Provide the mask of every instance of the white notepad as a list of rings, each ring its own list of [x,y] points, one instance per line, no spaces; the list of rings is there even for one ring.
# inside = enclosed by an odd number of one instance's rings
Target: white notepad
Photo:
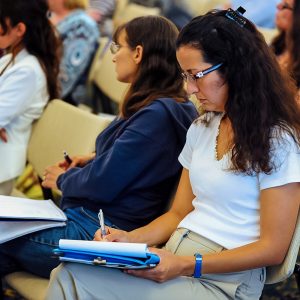
[[[65,226],[67,218],[62,210],[54,204],[52,200],[36,200],[0,195],[0,244],[26,234],[53,227]]]
[[[81,240],[77,240],[59,239],[59,248],[63,250],[68,250],[85,251],[94,252],[105,253],[113,255],[119,255],[135,257],[142,258],[146,258],[148,252],[147,244],[143,243],[135,243],[113,242],[101,242]]]

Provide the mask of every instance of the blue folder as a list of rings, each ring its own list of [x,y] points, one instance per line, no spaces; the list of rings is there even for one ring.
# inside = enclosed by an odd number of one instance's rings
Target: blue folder
[[[146,250],[142,257],[134,254],[130,255],[127,253],[123,255],[122,253],[116,254],[107,253],[107,251],[104,253],[100,251],[92,250],[93,251],[78,249],[63,249],[59,247],[59,248],[53,250],[54,255],[59,257],[60,261],[65,262],[73,262],[86,264],[99,266],[112,268],[127,269],[137,269],[152,268],[156,266],[160,261],[159,256]]]

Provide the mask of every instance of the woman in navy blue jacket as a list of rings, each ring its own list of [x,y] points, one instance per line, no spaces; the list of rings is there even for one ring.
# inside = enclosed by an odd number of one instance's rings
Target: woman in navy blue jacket
[[[181,172],[181,167],[177,159],[185,141],[186,131],[197,115],[195,107],[187,100],[180,69],[176,61],[175,43],[178,32],[175,26],[164,18],[148,16],[135,19],[117,29],[111,46],[118,80],[131,83],[122,105],[119,116],[96,139],[96,153],[92,156],[74,159],[74,164],[65,169],[65,165],[47,167],[43,186],[52,188],[57,186],[62,192],[61,206],[68,218],[67,227],[50,229],[28,235],[0,245],[0,269],[3,275],[22,268],[38,275],[47,277],[52,269],[58,265],[58,260],[51,257],[52,249],[56,247],[60,238],[91,240],[99,226],[97,215],[100,208],[104,211],[106,225],[128,230],[132,230],[148,223],[164,212],[174,191]]]

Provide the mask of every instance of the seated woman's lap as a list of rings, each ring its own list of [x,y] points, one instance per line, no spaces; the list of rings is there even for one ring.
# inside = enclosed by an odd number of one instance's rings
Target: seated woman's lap
[[[68,263],[61,265],[53,271],[56,275],[52,280],[50,285],[51,287],[46,299],[54,299],[58,300],[65,299],[73,299],[122,300],[128,299],[133,300],[180,300],[184,299],[191,300],[197,299],[197,295],[201,295],[201,299],[209,300],[218,299],[229,299],[220,289],[213,288],[210,283],[202,282],[197,279],[189,277],[180,277],[163,283],[159,283],[149,280],[135,277],[124,273],[120,270],[95,267],[73,263]]]

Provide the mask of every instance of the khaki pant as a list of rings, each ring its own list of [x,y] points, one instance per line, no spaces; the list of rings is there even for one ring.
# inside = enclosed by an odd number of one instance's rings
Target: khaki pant
[[[211,300],[234,299],[255,300],[259,299],[264,285],[265,277],[265,268],[233,273],[204,275],[199,280],[191,277],[181,277],[162,283],[158,283],[148,280],[131,276],[124,273],[116,269],[109,269],[73,263],[67,264],[62,264],[57,268],[52,271],[50,284],[47,297],[48,300],[72,299],[87,300],[97,299],[102,300],[202,300]],[[221,252],[224,248],[204,238],[185,229],[177,229],[166,245],[167,249],[179,255],[192,255],[196,252],[203,253]]]

